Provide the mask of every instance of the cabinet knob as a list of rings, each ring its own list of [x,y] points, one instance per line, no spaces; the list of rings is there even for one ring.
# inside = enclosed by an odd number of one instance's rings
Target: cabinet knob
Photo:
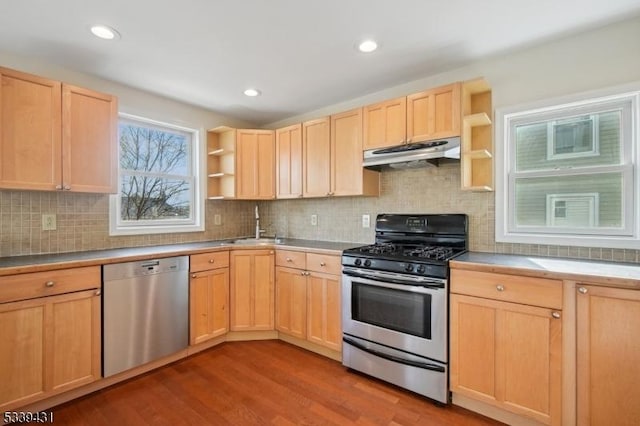
[[[306,274],[305,270],[304,272],[303,270],[300,274],[303,276],[307,275]]]
[[[561,316],[560,312],[554,312],[556,311],[552,312],[552,317],[556,319],[559,319]]]
[[[582,294],[586,294],[588,293],[588,289],[584,287],[579,287],[578,290],[578,292]]]
[[[292,262],[292,258],[288,257],[286,258],[286,262]]]
[[[97,289],[95,293],[95,296],[97,296],[101,295],[101,290],[99,289]]]
[[[209,262],[211,264],[215,263],[214,262],[214,259],[209,259],[208,263]]]
[[[322,267],[326,266],[326,263],[324,262],[320,262],[320,266]]]
[[[55,284],[55,282],[53,281],[47,281],[45,284],[46,287],[53,287]]]
[[[504,285],[500,284],[499,283],[496,287],[497,291],[502,292],[506,289],[505,288]]]
[[[196,278],[196,274],[192,274],[191,277],[192,278]]]
[[[57,190],[61,190],[63,189],[62,185],[56,185],[55,188]]]
[[[71,186],[69,185],[64,185],[64,190],[71,190]]]

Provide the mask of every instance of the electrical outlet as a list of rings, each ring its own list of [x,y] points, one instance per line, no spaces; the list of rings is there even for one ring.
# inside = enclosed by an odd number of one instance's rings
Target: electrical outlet
[[[215,214],[214,217],[214,225],[221,225],[222,223],[222,219],[220,214]]]
[[[56,230],[56,215],[54,214],[43,214],[42,217],[42,230]]]
[[[362,227],[365,228],[369,228],[370,226],[370,215],[368,214],[363,214],[362,217]]]
[[[312,214],[311,217],[311,225],[313,226],[317,226],[318,224],[318,218],[317,214]]]

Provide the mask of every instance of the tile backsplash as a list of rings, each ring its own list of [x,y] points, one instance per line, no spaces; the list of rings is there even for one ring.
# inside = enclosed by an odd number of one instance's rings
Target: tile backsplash
[[[261,226],[267,234],[295,238],[350,242],[361,244],[374,242],[375,216],[380,213],[466,213],[469,217],[470,249],[476,251],[610,260],[640,263],[640,250],[633,250],[496,243],[494,229],[495,202],[493,193],[479,193],[460,190],[460,163],[448,163],[438,167],[407,170],[385,170],[381,175],[381,193],[379,197],[346,197],[265,201],[257,202],[260,208]],[[109,196],[101,194],[0,190],[0,256],[9,256],[66,252],[199,241],[254,235],[254,208],[256,201],[206,201],[206,231],[202,232],[136,236],[108,236]],[[53,231],[42,231],[42,214],[56,214],[58,228]],[[370,214],[371,228],[362,228],[362,214]],[[221,214],[222,226],[214,225],[214,214]],[[317,226],[311,226],[311,217],[314,213],[318,219]]]
[[[379,197],[347,197],[343,198],[282,200],[260,203],[262,223],[269,233],[295,238],[371,243],[375,240],[374,224],[376,215],[380,213],[466,213],[469,217],[469,248],[475,251],[530,255],[554,256],[640,263],[640,250],[595,248],[562,246],[496,243],[495,238],[495,193],[470,192],[460,190],[460,163],[448,163],[439,167],[408,170],[384,170],[381,175],[381,193]],[[370,214],[371,228],[362,228],[362,214]],[[318,226],[311,226],[311,214],[317,214]]]
[[[206,231],[202,232],[176,233],[134,236],[109,236],[109,196],[102,194],[89,194],[62,192],[19,191],[1,190],[0,195],[0,256],[10,256],[94,250],[113,248],[167,244],[218,239],[249,235],[253,232],[253,213],[251,209],[254,203],[239,201],[207,201],[205,214],[206,222]],[[56,214],[56,230],[46,231],[42,230],[42,214]],[[222,226],[213,225],[214,214],[222,214]]]

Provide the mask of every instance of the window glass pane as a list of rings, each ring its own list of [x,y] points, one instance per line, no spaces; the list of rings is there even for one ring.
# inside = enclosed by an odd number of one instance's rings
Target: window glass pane
[[[121,217],[123,221],[191,219],[191,183],[186,180],[179,180],[156,177],[129,175],[122,175],[120,195],[121,199]]]
[[[515,222],[516,227],[524,226],[576,228],[623,228],[623,173],[603,173],[597,174],[532,178],[515,178]]]
[[[515,147],[516,155],[515,167],[516,171],[548,170],[557,168],[578,167],[621,164],[621,138],[620,134],[621,120],[621,112],[617,110],[602,113],[559,120],[553,120],[519,125],[515,125]]]
[[[160,129],[150,125],[138,125],[124,121],[119,124],[120,154],[120,169],[151,172],[175,175],[188,175],[190,171],[189,163],[189,147],[191,136],[190,134],[168,129]]]

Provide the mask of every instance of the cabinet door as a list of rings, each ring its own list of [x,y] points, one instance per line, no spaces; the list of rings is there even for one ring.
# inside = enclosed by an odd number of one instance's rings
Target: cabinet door
[[[303,159],[302,150],[302,124],[297,124],[289,127],[276,130],[276,198],[297,198],[302,197],[302,163]]]
[[[329,348],[337,351],[341,351],[342,334],[341,319],[341,309],[340,276],[312,272],[307,278],[307,339],[312,342]]]
[[[231,307],[231,314],[230,329],[234,331],[257,330],[274,330],[274,250],[237,250],[230,253],[231,267],[230,299]]]
[[[451,354],[451,391],[492,404],[509,411],[532,418],[544,424],[560,424],[561,417],[561,320],[553,317],[553,311],[549,309],[453,294],[451,298],[450,336]]]
[[[51,334],[47,335],[46,369],[50,384],[49,388],[57,393],[64,391],[98,380],[101,376],[101,321],[100,298],[96,289],[82,292],[67,294],[49,298],[48,308],[50,312],[46,322],[51,325]]]
[[[193,345],[224,334],[229,330],[229,268],[221,268],[192,274],[190,282],[190,343]]]
[[[273,199],[275,195],[275,155],[274,132],[270,130],[237,130],[236,157],[236,198],[241,199]]]
[[[331,162],[330,127],[330,121],[328,116],[324,118],[310,121],[303,123],[303,195],[306,197],[324,197],[330,195],[331,190],[330,179]]]
[[[394,99],[368,106],[364,108],[364,139],[363,146],[364,150],[399,145],[406,142],[406,97]]]
[[[61,84],[58,82],[11,70],[0,68],[0,188],[44,190],[55,190],[62,180],[61,145]]]
[[[3,304],[0,304],[0,339],[3,349],[0,353],[0,409],[14,408],[100,379],[100,358],[101,354],[100,339],[100,299],[95,290],[79,292]]]
[[[85,89],[64,84],[62,89],[63,93],[63,140],[62,157],[63,165],[62,184],[64,189],[78,192],[117,193],[117,100],[114,96],[108,95]]]
[[[363,159],[362,146],[362,108],[331,116],[331,191],[333,195],[360,195],[363,191],[363,168],[362,163]]]
[[[0,350],[0,410],[21,405],[42,398],[45,391],[44,371],[45,341],[45,302],[42,298],[21,302],[0,304],[0,339],[2,350]]]
[[[459,82],[445,86],[414,94],[407,96],[407,141],[410,143],[450,137],[460,136],[461,108],[461,91]]]
[[[590,286],[581,286],[581,292],[587,292],[577,296],[577,421],[579,425],[637,425],[640,414],[638,379],[640,375],[640,340],[637,335],[640,328],[640,295],[639,291]]]
[[[302,339],[306,338],[306,324],[307,318],[306,314],[307,306],[307,282],[305,271],[296,269],[276,267],[276,330]]]

